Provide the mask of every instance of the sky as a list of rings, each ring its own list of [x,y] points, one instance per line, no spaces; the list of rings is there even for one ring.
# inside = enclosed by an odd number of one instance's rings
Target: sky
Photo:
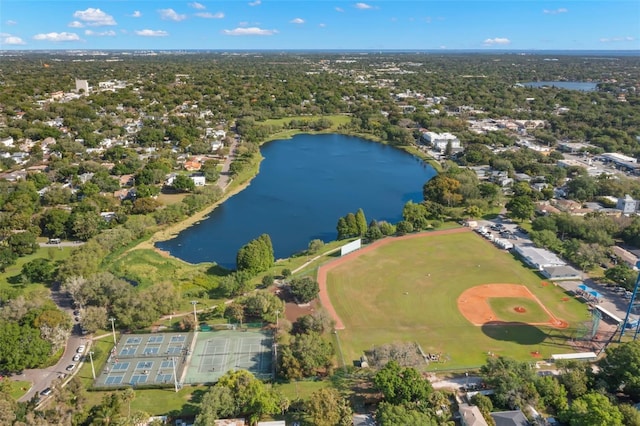
[[[474,0],[397,0],[375,1],[311,0],[230,0],[224,1],[84,0],[0,0],[0,50],[76,50],[124,49],[145,50],[184,49],[238,50],[278,49],[417,50],[493,50],[640,50],[640,1],[612,0],[508,0],[496,1]]]

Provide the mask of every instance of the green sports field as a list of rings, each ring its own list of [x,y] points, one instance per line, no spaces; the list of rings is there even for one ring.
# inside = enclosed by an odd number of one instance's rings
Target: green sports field
[[[568,340],[575,334],[579,324],[590,319],[585,304],[567,296],[561,288],[553,285],[542,286],[542,278],[526,267],[509,253],[498,249],[472,232],[445,235],[427,235],[423,238],[398,240],[361,255],[328,271],[327,284],[330,299],[346,328],[339,333],[344,358],[347,365],[374,346],[387,343],[411,341],[418,342],[426,353],[440,353],[442,362],[429,364],[428,370],[445,370],[476,367],[485,363],[488,353],[507,356],[522,360],[549,358],[551,354],[573,352]],[[456,300],[463,291],[471,287],[490,283],[508,283],[525,285],[555,316],[568,322],[569,328],[559,329],[526,325],[497,325],[473,326],[459,313]],[[548,317],[537,306],[526,304],[527,313],[523,315],[515,313],[507,320],[518,319],[522,322],[545,322]],[[512,302],[501,298],[490,304],[504,315],[508,315]],[[512,300],[516,305],[524,305],[526,300]],[[541,356],[532,356],[533,352],[539,352]]]

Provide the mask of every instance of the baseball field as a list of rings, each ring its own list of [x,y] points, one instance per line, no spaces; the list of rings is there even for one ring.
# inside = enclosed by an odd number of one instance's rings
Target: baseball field
[[[417,342],[426,354],[437,354],[438,362],[424,363],[428,370],[448,370],[477,367],[484,364],[488,356],[504,355],[521,360],[537,360],[549,358],[551,354],[573,352],[571,341],[590,318],[585,304],[568,295],[560,287],[545,281],[511,254],[501,250],[467,229],[455,229],[383,240],[321,266],[318,273],[322,303],[335,317],[344,360],[348,364],[376,346],[397,342]]]

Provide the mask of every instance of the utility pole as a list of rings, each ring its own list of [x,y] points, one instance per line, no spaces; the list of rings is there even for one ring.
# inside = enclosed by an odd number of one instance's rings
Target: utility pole
[[[89,351],[88,355],[89,354],[92,371],[92,375],[94,380],[96,379],[96,377],[94,365],[92,356],[94,352],[93,351]]]
[[[279,323],[279,317],[280,311],[278,310],[275,311],[276,315],[276,327],[278,327]]]
[[[194,331],[197,331],[198,329],[198,324],[197,317],[196,306],[198,302],[196,301],[191,301],[191,303],[193,306],[194,324]]]
[[[115,330],[115,328],[114,324],[116,319],[114,317],[110,317],[108,320],[110,321],[112,326],[112,330],[114,345],[117,345]]]

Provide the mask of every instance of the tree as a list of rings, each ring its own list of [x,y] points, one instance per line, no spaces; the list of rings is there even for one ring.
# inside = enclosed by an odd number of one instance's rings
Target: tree
[[[290,291],[293,296],[301,303],[307,303],[314,299],[318,296],[319,292],[319,286],[318,282],[309,277],[304,277],[293,279],[290,283]]]
[[[357,235],[362,236],[364,236],[367,230],[367,223],[365,215],[362,209],[360,208],[357,212],[355,216],[357,231],[358,231]]]
[[[7,372],[19,372],[26,368],[32,368],[40,366],[48,357],[51,353],[51,344],[41,338],[38,330],[27,325],[21,326],[16,323],[7,321],[0,321],[0,347],[2,347],[2,351],[0,351],[0,371]]]
[[[640,411],[636,409],[636,408],[629,404],[622,404],[618,406],[618,407],[623,417],[623,424],[627,426],[640,426]]]
[[[451,207],[459,205],[462,201],[463,197],[459,192],[461,184],[458,180],[445,174],[439,174],[427,182],[423,187],[423,195],[425,201],[432,201]]]
[[[283,301],[276,295],[268,291],[257,291],[239,299],[238,304],[242,305],[244,309],[244,315],[248,318],[271,323],[275,323],[279,315],[284,313],[285,306]]]
[[[0,272],[5,272],[6,268],[14,264],[18,256],[12,251],[10,247],[3,246],[5,247],[0,246]]]
[[[425,229],[429,226],[428,217],[428,211],[423,204],[413,203],[412,201],[408,201],[405,205],[403,209],[403,215],[404,221],[408,222],[412,225],[413,229],[418,230]]]
[[[592,392],[582,396],[574,401],[571,406],[562,416],[572,426],[623,426],[623,416],[619,409],[614,405],[610,401],[606,396],[596,392]]]
[[[398,235],[404,235],[410,233],[414,231],[414,229],[413,225],[409,222],[405,220],[404,220],[397,223],[396,228]]]
[[[104,329],[107,323],[108,314],[106,308],[102,306],[90,306],[82,310],[82,315],[80,321],[81,327],[89,333],[93,333],[100,329]]]
[[[41,221],[41,226],[43,234],[51,238],[65,238],[67,234],[67,224],[69,220],[70,213],[64,210],[58,209],[48,209],[43,215]]]
[[[550,408],[552,413],[560,413],[568,408],[568,403],[567,390],[555,377],[549,376],[538,377],[535,383],[536,389],[540,397],[540,402],[548,409]]]
[[[225,373],[219,380],[216,386],[228,388],[231,392],[235,407],[234,416],[246,416],[251,424],[256,422],[265,415],[275,414],[281,411],[285,398],[269,388],[249,372],[245,370],[238,370]]]
[[[374,383],[377,389],[383,393],[385,401],[396,405],[411,402],[416,402],[426,400],[431,393],[432,389],[430,382],[424,379],[418,371],[410,367],[401,367],[396,361],[392,360],[387,363],[376,375],[374,379]]]
[[[519,362],[509,358],[501,357],[488,359],[487,363],[481,367],[481,374],[488,387],[494,388],[494,394],[493,401],[499,407],[503,408],[516,409],[516,407],[523,407],[527,404],[534,402],[537,398],[537,394],[533,384],[536,378],[535,372],[530,368],[528,363],[524,362]]]
[[[230,303],[225,309],[224,313],[224,317],[232,321],[236,321],[242,325],[245,317],[244,307],[238,303]]]
[[[274,254],[271,240],[268,234],[263,234],[259,237],[251,241],[242,247],[238,251],[236,259],[237,267],[239,271],[246,271],[251,274],[254,275],[267,270],[275,264]]]
[[[236,406],[231,389],[223,386],[213,386],[209,391],[204,394],[200,407],[200,411],[195,420],[194,426],[209,426],[215,423],[215,420],[222,418],[227,418],[233,416],[236,411]]]
[[[480,393],[477,393],[472,397],[470,402],[474,405],[476,405],[482,414],[487,423],[491,425],[495,425],[495,421],[493,419],[490,414],[493,410],[493,404],[490,398]]]
[[[505,207],[509,210],[509,215],[513,218],[523,220],[529,220],[535,211],[535,205],[531,199],[531,198],[525,195],[517,196],[513,198],[507,203]]]
[[[314,332],[297,335],[292,338],[290,344],[282,347],[281,354],[281,359],[280,372],[286,379],[293,379],[315,375],[321,369],[327,369],[331,367],[333,353],[333,347],[328,341],[318,334]]]
[[[383,426],[411,425],[432,426],[437,426],[438,422],[434,417],[415,408],[408,407],[407,405],[397,405],[384,401],[378,406],[376,413],[376,424]]]
[[[627,263],[621,262],[613,267],[608,269],[604,272],[605,277],[612,282],[622,286],[631,292],[634,286],[637,274],[634,270],[629,267]]]
[[[50,260],[42,258],[37,258],[24,264],[21,271],[21,275],[28,281],[45,283],[51,280],[55,271],[55,267]]]
[[[15,254],[20,257],[30,254],[34,253],[38,249],[38,245],[36,242],[36,236],[32,233],[28,231],[23,232],[15,233],[9,236],[7,240],[8,245]]]
[[[614,392],[621,388],[623,392],[635,400],[640,400],[640,341],[632,341],[615,346],[609,346],[606,350],[606,357],[601,360],[598,364],[600,368],[599,377],[604,380],[609,390]]]
[[[319,426],[349,426],[353,424],[353,416],[351,408],[346,399],[342,397],[336,389],[330,388],[324,388],[314,392],[306,402],[305,405],[306,412],[312,424]]]
[[[307,249],[308,254],[314,254],[321,250],[324,245],[323,241],[319,239],[314,239],[309,242],[308,247],[308,251]]]
[[[177,175],[173,183],[173,188],[178,191],[185,192],[193,192],[195,189],[195,184],[193,180],[189,177],[185,175]]]

